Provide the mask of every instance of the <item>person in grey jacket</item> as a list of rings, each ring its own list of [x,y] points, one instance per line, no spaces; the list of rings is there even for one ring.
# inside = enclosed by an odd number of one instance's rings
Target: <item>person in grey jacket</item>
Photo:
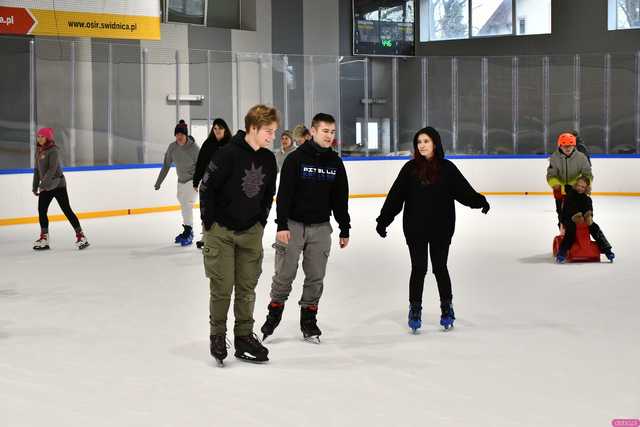
[[[281,136],[280,140],[281,144],[281,148],[277,150],[274,154],[275,154],[278,170],[279,172],[285,159],[290,153],[296,149],[296,147],[293,142],[293,139],[289,131],[284,131]]]
[[[591,166],[586,155],[576,149],[577,139],[572,133],[564,133],[558,136],[558,149],[550,157],[546,176],[548,184],[552,188],[555,201],[559,228],[562,222],[561,214],[562,212],[562,204],[566,194],[566,186],[573,186],[579,177],[585,177],[592,181],[593,177]]]
[[[89,244],[84,234],[77,217],[70,206],[65,177],[63,173],[59,150],[54,141],[54,132],[52,128],[41,128],[37,133],[37,147],[32,188],[33,194],[38,197],[38,208],[41,231],[39,239],[34,242],[33,250],[45,250],[50,249],[49,242],[48,227],[49,223],[48,216],[48,209],[53,199],[55,198],[64,214],[76,232],[76,246],[80,249],[85,249]]]
[[[185,246],[192,244],[193,240],[193,210],[195,201],[197,196],[197,192],[194,188],[193,181],[199,149],[193,138],[189,135],[188,126],[184,120],[180,120],[174,130],[175,142],[170,144],[165,154],[162,168],[155,184],[155,190],[159,190],[163,181],[166,177],[172,163],[175,164],[178,178],[177,189],[177,197],[181,206],[183,221],[183,232],[176,236],[175,242]]]

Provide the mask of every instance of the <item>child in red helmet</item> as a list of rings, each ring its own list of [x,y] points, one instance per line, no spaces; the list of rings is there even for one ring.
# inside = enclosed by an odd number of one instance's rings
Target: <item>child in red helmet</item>
[[[558,225],[562,224],[562,202],[566,193],[566,187],[574,184],[579,177],[585,177],[592,181],[593,177],[590,163],[584,154],[576,150],[576,137],[570,133],[563,133],[558,138],[558,149],[549,157],[549,165],[547,171],[547,181],[553,192],[556,204],[556,210],[558,217]]]

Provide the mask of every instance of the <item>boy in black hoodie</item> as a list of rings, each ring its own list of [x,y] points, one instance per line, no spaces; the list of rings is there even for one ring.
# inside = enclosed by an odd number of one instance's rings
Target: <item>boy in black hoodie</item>
[[[210,279],[210,348],[212,356],[221,364],[227,355],[226,340],[226,324],[231,295],[235,289],[234,312],[235,316],[234,337],[235,357],[256,362],[268,361],[268,351],[253,334],[255,294],[255,289],[260,275],[263,256],[262,237],[274,196],[277,168],[274,154],[267,148],[273,141],[278,124],[278,114],[275,109],[260,104],[250,109],[245,118],[245,132],[239,131],[228,144],[221,148],[207,168],[200,185],[201,203],[201,217],[205,228],[203,253],[206,276]]]
[[[300,326],[305,339],[318,343],[321,332],[317,325],[316,316],[331,246],[332,228],[329,221],[332,211],[340,229],[339,246],[344,249],[349,243],[350,218],[348,212],[348,180],[342,160],[331,148],[336,132],[335,120],[331,115],[320,113],[313,118],[311,130],[312,139],[299,147],[285,159],[281,171],[277,200],[277,237],[273,246],[276,250],[275,269],[267,318],[261,329],[264,338],[272,334],[279,323],[297,271],[299,256],[303,254],[302,266],[305,273],[305,278],[301,300]]]

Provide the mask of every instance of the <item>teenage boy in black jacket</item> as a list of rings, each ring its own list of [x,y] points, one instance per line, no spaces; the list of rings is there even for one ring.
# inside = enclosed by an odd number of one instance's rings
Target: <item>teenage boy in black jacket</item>
[[[227,355],[226,342],[226,324],[231,294],[235,289],[234,312],[235,316],[234,337],[235,357],[256,362],[268,361],[268,351],[253,334],[255,295],[255,289],[260,275],[263,256],[262,237],[274,196],[277,171],[275,156],[267,147],[272,143],[278,124],[278,114],[275,109],[262,105],[252,107],[245,117],[245,132],[239,131],[228,144],[219,149],[213,160],[209,165],[201,182],[201,217],[205,228],[203,253],[206,276],[210,279],[210,324],[211,354],[220,364]]]
[[[286,158],[282,166],[277,199],[277,237],[273,246],[276,250],[275,268],[267,319],[261,329],[264,339],[273,333],[281,319],[285,303],[292,289],[291,285],[296,276],[300,254],[303,254],[302,268],[305,274],[302,297],[298,303],[301,307],[300,326],[305,339],[317,343],[321,332],[317,325],[316,316],[323,289],[323,283],[331,245],[332,228],[329,221],[332,212],[340,228],[339,243],[340,248],[345,248],[349,241],[350,218],[348,212],[348,182],[344,165],[338,154],[331,149],[336,130],[335,120],[331,115],[320,113],[313,118],[311,130],[312,139],[299,147]]]

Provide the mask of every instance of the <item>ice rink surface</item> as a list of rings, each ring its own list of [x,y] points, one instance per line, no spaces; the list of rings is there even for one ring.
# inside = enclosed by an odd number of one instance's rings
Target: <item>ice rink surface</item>
[[[385,240],[375,234],[375,220],[384,199],[359,199],[350,201],[353,228],[350,247],[339,250],[336,232],[318,318],[323,333],[321,346],[301,341],[297,301],[301,292],[301,268],[279,329],[266,343],[271,361],[265,365],[246,364],[230,356],[224,368],[217,368],[208,349],[208,281],[204,276],[201,253],[194,247],[181,248],[171,244],[180,227],[179,212],[81,221],[92,246],[83,252],[74,249],[72,228],[65,221],[50,224],[52,250],[35,254],[31,247],[39,232],[37,225],[0,227],[0,427],[63,426],[416,426],[583,426],[606,427],[615,418],[640,418],[640,198],[594,197],[595,218],[611,242],[617,257],[615,263],[555,265],[549,252],[556,229],[551,197],[489,197],[492,208],[488,215],[457,205],[458,220],[449,260],[457,319],[454,331],[442,332],[439,325],[439,306],[434,278],[429,272],[425,287],[422,332],[413,336],[407,328],[409,258],[398,216]],[[273,267],[275,227],[271,218],[264,237],[265,259],[257,291],[255,331],[264,322]]]

